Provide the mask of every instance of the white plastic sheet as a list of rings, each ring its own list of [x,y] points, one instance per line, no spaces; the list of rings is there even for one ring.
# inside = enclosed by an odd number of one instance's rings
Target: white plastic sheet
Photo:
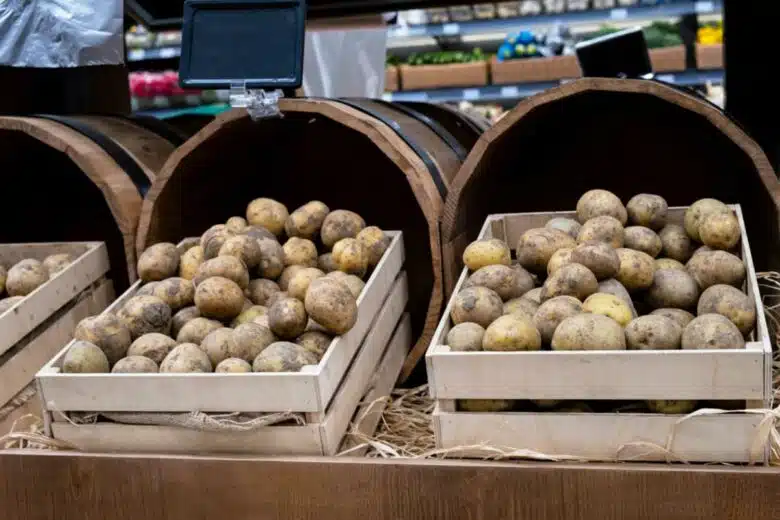
[[[123,0],[0,0],[0,65],[20,67],[37,67],[48,68],[119,64],[123,62]]]

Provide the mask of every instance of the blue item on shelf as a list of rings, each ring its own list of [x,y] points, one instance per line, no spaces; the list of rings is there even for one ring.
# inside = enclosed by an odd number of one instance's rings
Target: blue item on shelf
[[[526,45],[537,42],[534,35],[531,31],[524,30],[519,33],[518,38],[518,43]]]
[[[514,58],[515,54],[514,45],[508,42],[503,42],[500,46],[497,52],[497,57],[498,61],[510,60],[510,59]]]

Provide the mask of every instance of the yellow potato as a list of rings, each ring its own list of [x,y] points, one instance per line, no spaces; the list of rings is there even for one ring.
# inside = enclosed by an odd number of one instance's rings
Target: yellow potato
[[[452,351],[477,351],[482,350],[482,343],[485,329],[477,323],[465,322],[453,326],[448,333],[446,339],[446,343]]]
[[[156,284],[152,294],[164,301],[174,312],[184,307],[191,306],[194,301],[195,288],[192,281],[177,277],[173,277],[161,281]]]
[[[237,326],[232,332],[232,337],[228,347],[228,352],[230,357],[243,359],[248,362],[253,362],[257,355],[271,344],[278,340],[268,327],[255,323],[247,323]]]
[[[210,228],[201,236],[200,245],[203,251],[203,259],[209,259],[213,258],[218,255],[219,251],[226,240],[235,234],[226,225],[218,224]]]
[[[214,370],[215,373],[252,373],[252,365],[243,359],[235,358],[228,358],[219,363]]]
[[[697,314],[700,315],[713,313],[723,315],[736,325],[742,334],[746,336],[753,330],[756,320],[756,311],[755,304],[747,294],[732,286],[723,284],[717,284],[709,287],[702,293],[697,305]]]
[[[194,372],[201,373],[205,373],[212,372],[212,366],[206,353],[196,345],[191,343],[183,343],[173,348],[160,365],[159,373],[190,373]]]
[[[461,290],[455,297],[451,313],[451,318],[456,325],[461,323],[468,322],[476,323],[485,328],[503,314],[503,303],[499,295],[495,292],[485,287],[472,287]]]
[[[111,369],[111,373],[156,373],[159,371],[158,364],[147,357],[141,356],[128,356],[117,361]]]
[[[289,215],[288,211],[285,205],[275,200],[268,198],[258,198],[250,202],[246,210],[246,220],[250,225],[258,227],[263,227],[278,237],[284,230],[285,223]]]
[[[530,319],[532,319],[540,305],[541,304],[531,299],[525,296],[512,299],[503,304],[502,315],[515,314],[520,314]]]
[[[569,235],[556,229],[546,228],[536,228],[525,231],[521,236],[516,247],[516,254],[518,262],[522,267],[536,273],[545,273],[549,262],[556,251],[563,248],[574,248],[577,244]]]
[[[619,268],[615,277],[628,291],[636,291],[646,289],[652,285],[654,274],[656,269],[656,265],[652,257],[646,253],[625,248],[621,248],[616,251],[619,261]]]
[[[11,267],[7,274],[5,283],[7,292],[9,296],[26,296],[48,281],[49,277],[49,273],[40,261],[33,259],[24,259]]]
[[[577,203],[576,209],[577,217],[580,223],[584,223],[596,217],[603,216],[609,216],[617,219],[624,226],[627,221],[627,213],[626,209],[618,197],[609,191],[600,189],[595,189],[587,192],[581,196]]]
[[[593,241],[605,242],[616,249],[622,247],[624,243],[624,229],[620,221],[611,216],[603,215],[590,219],[584,223],[577,237],[577,242],[581,244],[586,242]]]
[[[237,235],[228,238],[219,250],[218,256],[232,256],[241,260],[248,269],[253,269],[260,263],[262,256],[260,245],[258,240],[246,235]]]
[[[269,329],[278,337],[284,339],[294,339],[304,332],[308,319],[303,302],[297,299],[288,297],[275,302],[268,310]]]
[[[161,333],[148,333],[139,337],[132,343],[127,351],[127,356],[143,356],[150,359],[159,365],[173,348],[176,346],[177,342],[171,338]]]
[[[463,262],[471,271],[475,271],[483,267],[490,265],[499,264],[509,266],[511,258],[510,249],[503,241],[496,239],[485,239],[475,241],[468,245],[464,251],[463,256]]]
[[[303,347],[307,350],[315,355],[318,361],[322,358],[334,338],[325,332],[315,330],[311,330],[305,332],[298,337],[295,342]]]
[[[305,297],[305,309],[309,316],[331,334],[336,335],[344,334],[353,327],[357,319],[357,302],[349,288],[344,284],[330,278],[324,277],[315,280],[310,284]]]
[[[486,287],[494,291],[505,301],[520,297],[534,287],[534,283],[531,275],[521,268],[515,268],[498,264],[483,267],[474,272],[466,281],[463,288],[477,286]]]
[[[635,308],[634,303],[627,289],[620,282],[615,279],[610,279],[599,282],[599,288],[597,292],[609,294],[613,295],[621,299],[630,309],[632,313],[632,317],[636,317],[638,314]]]
[[[600,314],[580,313],[564,319],[555,330],[551,343],[552,350],[625,350],[626,346],[623,328],[614,320],[606,316]]]
[[[305,268],[305,266],[299,265],[290,265],[283,270],[277,281],[279,288],[283,291],[287,291],[289,287],[289,283],[298,272]]]
[[[530,300],[534,302],[538,305],[541,304],[541,294],[542,288],[538,287],[533,289],[532,289],[523,295],[522,298]]]
[[[176,337],[177,343],[192,343],[200,345],[205,337],[212,331],[224,326],[221,322],[203,317],[199,316],[186,322],[180,329]]]
[[[200,265],[204,262],[204,257],[203,248],[198,245],[189,249],[181,256],[179,268],[179,276],[184,279],[191,280],[194,278]]]
[[[701,241],[706,245],[715,249],[725,250],[732,249],[739,241],[741,234],[739,223],[737,218],[731,211],[715,213],[707,216],[701,221],[698,229]]]
[[[491,323],[485,331],[482,344],[483,350],[490,351],[532,351],[541,349],[541,336],[531,320],[517,314],[502,315]]]
[[[284,256],[284,266],[299,265],[307,267],[316,267],[318,256],[317,250],[315,244],[310,240],[297,237],[292,237],[287,240],[283,246]]]
[[[241,233],[245,231],[248,225],[247,221],[243,217],[237,216],[233,216],[228,219],[225,224],[226,228],[234,233]]]
[[[299,237],[309,239],[313,239],[319,232],[327,215],[330,211],[327,205],[319,201],[311,201],[298,208],[289,215],[285,222],[285,230],[288,237]]]
[[[349,274],[354,274],[361,277],[365,276],[369,264],[368,263],[369,256],[363,244],[356,239],[352,238],[343,238],[333,245],[332,251],[333,259],[339,270]]]
[[[714,213],[726,212],[730,212],[728,206],[718,200],[709,198],[705,198],[697,201],[688,208],[686,210],[684,218],[684,227],[689,237],[697,241],[700,241],[699,228],[702,221],[708,216]]]
[[[584,302],[582,306],[582,311],[588,313],[604,315],[616,321],[621,327],[625,327],[632,319],[632,312],[628,305],[620,298],[614,295],[606,293],[595,293],[588,297]]]
[[[676,260],[669,258],[659,258],[654,260],[655,270],[666,269],[672,269],[685,270],[686,266],[680,262]]]
[[[552,275],[556,271],[565,265],[572,263],[571,256],[574,248],[560,248],[550,258],[547,265],[547,272],[548,276]]]
[[[617,274],[621,264],[619,257],[611,245],[604,242],[594,241],[581,243],[574,248],[571,254],[570,259],[571,263],[577,263],[586,267],[596,276],[597,280],[601,280],[611,278]]]
[[[744,337],[735,324],[726,317],[720,314],[702,314],[690,322],[683,331],[681,343],[683,349],[742,349],[745,345]]]
[[[564,319],[582,312],[582,303],[578,300],[570,296],[559,296],[548,300],[541,304],[533,316],[533,323],[540,333],[543,344],[550,344],[554,333],[556,329]]]
[[[540,296],[542,302],[557,296],[572,296],[581,301],[598,290],[598,282],[595,276],[591,271],[581,264],[572,263],[562,267],[550,276],[544,283]]]
[[[257,317],[266,315],[268,310],[267,307],[260,305],[252,305],[246,309],[241,312],[231,323],[231,327],[233,328],[237,327],[242,324],[249,323],[253,322]]]
[[[346,210],[334,210],[327,215],[322,225],[320,233],[321,241],[326,248],[332,248],[335,243],[344,238],[354,238],[366,227],[366,223],[361,216],[354,212]]]
[[[109,362],[104,353],[99,347],[86,341],[78,340],[73,343],[68,349],[63,359],[61,369],[63,373],[109,373]]]
[[[654,231],[649,228],[640,226],[631,226],[624,229],[624,247],[644,252],[654,258],[662,251],[662,243],[660,237]]]
[[[306,293],[311,282],[316,279],[325,275],[320,269],[308,267],[298,271],[294,277],[290,280],[287,291],[290,297],[295,298],[301,301],[305,300]]]
[[[647,227],[653,230],[658,230],[664,227],[667,219],[668,205],[665,199],[657,195],[647,194],[638,194],[630,199],[626,207],[629,221],[634,225],[643,226]]]
[[[200,265],[192,282],[196,288],[206,280],[213,277],[221,277],[231,280],[235,283],[242,289],[247,289],[249,282],[249,274],[245,264],[238,258],[231,256],[220,256],[206,261]]]
[[[196,289],[194,301],[202,316],[222,320],[229,320],[234,318],[240,314],[243,308],[244,302],[243,290],[232,280],[218,276],[214,276],[207,279],[200,283]]]
[[[371,268],[376,266],[389,246],[391,241],[390,237],[383,232],[378,226],[369,226],[360,231],[357,236],[357,240],[364,246],[368,256],[368,264]]]
[[[171,243],[158,243],[146,249],[139,258],[137,268],[139,278],[145,282],[162,280],[175,275],[178,270],[180,255],[175,245]]]
[[[201,316],[199,310],[193,304],[192,306],[186,307],[180,310],[173,315],[171,322],[171,337],[176,338],[184,325],[190,321]]]
[[[207,354],[212,366],[215,366],[224,360],[232,357],[229,352],[229,348],[232,341],[233,329],[222,327],[211,332],[205,337],[199,347]]]
[[[86,341],[99,347],[105,354],[108,360],[112,364],[124,357],[132,341],[130,331],[119,318],[111,314],[102,314],[97,316],[87,317],[79,322],[74,333],[74,339]]]

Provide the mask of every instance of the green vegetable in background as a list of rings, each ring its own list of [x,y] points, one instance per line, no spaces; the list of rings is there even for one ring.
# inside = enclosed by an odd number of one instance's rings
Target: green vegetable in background
[[[406,63],[410,65],[441,65],[457,63],[466,63],[478,61],[484,61],[486,57],[479,47],[468,51],[442,51],[419,53],[413,53],[407,58]]]

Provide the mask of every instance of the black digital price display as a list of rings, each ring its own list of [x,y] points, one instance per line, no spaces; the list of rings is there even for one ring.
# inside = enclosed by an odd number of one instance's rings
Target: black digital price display
[[[652,73],[652,69],[646,43],[641,28],[631,28],[576,44],[576,51],[579,63],[584,77],[618,77],[639,78]]]

